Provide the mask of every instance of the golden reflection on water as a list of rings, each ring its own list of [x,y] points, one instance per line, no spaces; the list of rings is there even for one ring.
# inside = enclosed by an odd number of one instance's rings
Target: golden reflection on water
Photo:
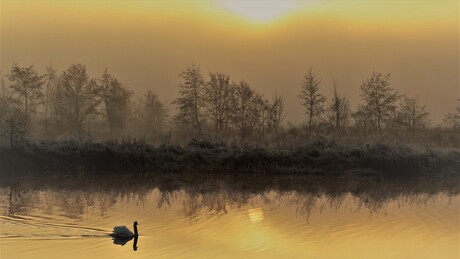
[[[255,209],[250,209],[248,210],[249,218],[252,223],[260,223],[264,218],[264,214],[262,208],[253,208]]]
[[[138,192],[59,190],[25,190],[9,188],[1,188],[0,193],[3,215],[0,219],[0,258],[124,258],[128,257],[145,258],[312,258],[459,258],[459,227],[460,195],[434,194],[402,194],[383,199],[345,193],[336,195],[269,191],[255,194],[222,190],[204,193],[182,190],[166,192],[158,189],[149,189]],[[138,220],[140,237],[135,245],[132,239],[122,246],[116,245],[107,234],[117,225],[131,226],[134,220]]]

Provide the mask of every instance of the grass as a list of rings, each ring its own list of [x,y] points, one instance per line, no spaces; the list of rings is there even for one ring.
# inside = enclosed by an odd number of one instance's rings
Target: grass
[[[99,143],[75,141],[61,141],[29,143],[22,148],[14,150],[0,149],[0,168],[3,174],[45,174],[50,173],[73,174],[147,174],[184,173],[217,174],[230,173],[262,175],[288,174],[293,175],[312,175],[333,177],[342,175],[400,177],[435,175],[458,175],[460,171],[460,152],[456,150],[440,150],[414,148],[403,145],[388,145],[377,143],[360,146],[347,146],[325,141],[314,141],[303,145],[267,147],[253,146],[236,146],[194,141],[185,146],[165,146],[155,147],[142,141],[130,140],[121,142],[109,141]]]

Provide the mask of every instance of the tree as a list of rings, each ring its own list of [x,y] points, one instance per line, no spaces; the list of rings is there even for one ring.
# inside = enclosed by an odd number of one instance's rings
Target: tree
[[[45,106],[44,115],[44,126],[45,132],[48,132],[49,117],[50,111],[51,113],[50,100],[50,89],[53,83],[56,78],[57,72],[51,65],[45,68],[46,72],[44,76],[46,83],[44,106]]]
[[[90,81],[86,71],[86,66],[79,64],[72,64],[68,69],[63,72],[61,77],[63,90],[63,95],[65,102],[66,119],[68,119],[71,130],[78,135],[80,135],[83,128],[83,124],[89,115],[95,112],[95,109],[98,104],[95,93],[96,82],[92,80]]]
[[[373,72],[372,76],[362,83],[361,88],[361,97],[364,102],[364,108],[372,119],[376,124],[379,134],[382,132],[383,123],[390,120],[395,114],[396,108],[396,102],[398,101],[399,97],[398,93],[394,89],[390,88],[389,80],[390,74],[384,75],[380,73]]]
[[[270,133],[277,133],[282,121],[284,118],[284,100],[281,96],[276,95],[272,98],[271,102],[266,101],[265,111],[266,109],[265,113],[267,114],[266,119],[266,124],[267,132]]]
[[[164,127],[165,122],[168,116],[168,112],[165,106],[159,99],[156,94],[154,94],[151,90],[147,90],[147,92],[144,96],[142,103],[142,109],[143,121],[145,133],[152,138],[158,138],[163,133]]]
[[[403,98],[396,117],[398,123],[399,123],[408,129],[411,133],[412,137],[414,137],[416,128],[420,127],[424,127],[426,125],[429,114],[425,109],[425,106],[421,105],[419,100],[417,97],[411,98],[404,96]]]
[[[333,81],[334,91],[334,96],[331,101],[331,103],[329,107],[331,114],[330,118],[334,127],[338,133],[342,132],[346,125],[350,117],[351,112],[350,109],[349,104],[349,100],[345,97],[339,95],[336,88],[336,83],[337,82]]]
[[[0,97],[0,137],[9,142],[10,147],[11,151],[19,141],[25,138],[26,134],[26,117],[24,113],[21,109],[19,105],[12,100],[4,97]]]
[[[43,77],[37,73],[32,65],[28,67],[21,67],[14,63],[9,74],[8,73],[7,77],[11,82],[10,88],[12,89],[14,94],[21,100],[23,107],[23,111],[25,118],[25,128],[27,129],[29,118],[30,120],[30,113],[35,111],[36,106],[38,105],[43,95],[41,91],[42,87],[44,83]]]
[[[253,90],[245,81],[241,81],[241,82],[237,84],[233,84],[234,90],[234,111],[232,120],[236,128],[239,130],[241,139],[243,140],[248,137],[257,125],[261,117],[264,102],[262,97]]]
[[[311,67],[305,75],[304,74],[304,79],[299,97],[302,101],[302,105],[306,107],[306,113],[308,117],[309,133],[311,135],[313,124],[318,117],[324,112],[323,106],[325,101],[326,101],[326,97],[319,93],[319,86],[320,82],[316,75],[313,72]]]
[[[202,127],[202,123],[203,96],[204,81],[200,71],[200,67],[193,65],[186,68],[186,70],[180,73],[179,76],[182,81],[178,88],[179,96],[173,103],[178,106],[178,112],[176,116],[175,115],[175,120],[183,126],[190,127],[196,134],[201,134]]]
[[[110,74],[108,72],[106,68],[103,74],[100,79],[98,79],[94,90],[97,96],[100,100],[104,108],[104,113],[107,121],[109,125],[110,131],[112,135],[120,131],[125,127],[125,123],[127,119],[129,112],[129,104],[132,92],[122,86],[120,82]]]
[[[4,79],[3,71],[1,70],[0,69],[1,81],[0,79],[1,93],[1,97],[5,98],[7,93],[6,92],[6,85]]]
[[[65,123],[66,117],[66,109],[69,107],[66,107],[66,102],[64,94],[64,90],[62,80],[63,79],[59,77],[55,77],[50,83],[48,88],[47,101],[49,108],[49,112],[50,122],[54,127],[54,134],[60,134],[64,131],[63,127]]]
[[[455,111],[452,113],[445,114],[444,123],[450,126],[452,126],[454,132],[460,129],[460,99],[458,99],[457,105]]]
[[[210,80],[205,84],[204,92],[205,110],[207,115],[210,119],[214,126],[214,132],[216,137],[221,137],[227,133],[230,122],[232,109],[233,97],[233,92],[234,88],[231,87],[229,75],[221,73],[215,72],[217,73],[209,73]]]
[[[362,135],[367,136],[369,129],[371,125],[375,124],[372,120],[372,118],[366,108],[366,107],[360,104],[357,109],[352,115],[353,118],[355,123],[354,125],[356,128]]]

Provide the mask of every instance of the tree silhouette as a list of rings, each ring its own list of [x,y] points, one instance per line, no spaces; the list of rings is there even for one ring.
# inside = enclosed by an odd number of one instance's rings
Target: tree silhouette
[[[424,127],[426,125],[429,114],[426,110],[424,105],[421,105],[419,99],[416,97],[411,98],[404,96],[402,100],[401,104],[397,113],[397,122],[407,128],[411,133],[412,137],[414,137],[416,128],[420,127]]]
[[[186,68],[186,70],[180,73],[179,77],[182,81],[179,86],[178,93],[179,91],[179,97],[172,103],[178,105],[178,112],[174,119],[183,126],[190,127],[193,131],[199,135],[201,134],[202,126],[202,120],[203,99],[204,81],[202,76],[200,72],[200,68],[195,65]]]
[[[229,75],[221,73],[215,72],[217,73],[209,73],[210,80],[205,84],[204,93],[204,98],[206,102],[205,110],[207,115],[210,119],[214,126],[214,133],[216,137],[220,138],[226,133],[227,133],[230,122],[232,110],[234,93],[234,88],[231,87]]]
[[[396,102],[398,101],[399,97],[396,90],[390,88],[389,80],[390,74],[384,75],[380,73],[373,72],[372,76],[362,83],[361,88],[361,97],[364,102],[363,108],[364,108],[367,114],[371,117],[371,121],[375,122],[378,129],[379,135],[382,131],[383,123],[390,120],[391,117],[395,115],[396,107]]]
[[[25,138],[26,132],[26,118],[25,114],[21,110],[19,105],[12,100],[0,96],[0,136],[4,139],[9,142],[10,147],[11,151],[19,141]]]
[[[83,124],[90,114],[94,113],[95,109],[98,104],[95,93],[96,82],[90,81],[86,71],[86,66],[79,64],[72,64],[68,69],[63,72],[61,78],[62,78],[63,94],[65,101],[66,115],[72,130],[76,135],[80,135],[83,127]]]
[[[246,139],[257,125],[259,121],[261,113],[260,113],[263,108],[262,105],[262,98],[250,87],[248,83],[244,81],[239,81],[241,82],[237,84],[232,84],[235,90],[234,94],[235,98],[235,104],[234,108],[233,121],[235,126],[239,131],[241,140]]]
[[[267,103],[266,109],[267,111],[267,130],[270,134],[272,132],[277,133],[279,129],[284,118],[284,100],[281,96],[275,95],[270,103]]]
[[[349,104],[349,100],[345,97],[339,95],[336,88],[336,83],[337,82],[333,81],[334,91],[334,95],[331,101],[331,103],[329,109],[331,112],[331,121],[335,128],[338,133],[342,132],[345,127],[347,122],[349,119],[351,111],[350,110]]]
[[[308,115],[309,134],[311,135],[313,124],[315,120],[324,112],[323,106],[325,101],[326,101],[326,97],[319,93],[319,86],[320,82],[317,76],[313,72],[311,67],[305,75],[304,74],[304,79],[299,97],[302,101],[302,105],[305,106],[307,117]]]
[[[30,118],[30,113],[35,111],[35,109],[38,104],[43,96],[41,90],[44,83],[43,76],[39,75],[36,71],[33,65],[26,67],[20,67],[15,63],[12,67],[10,73],[6,76],[11,82],[10,88],[12,89],[14,94],[21,100],[23,107],[23,111],[25,118],[25,127],[27,130],[27,125]]]
[[[44,128],[45,132],[48,132],[48,128],[49,122],[50,121],[49,116],[51,112],[50,92],[50,88],[51,88],[53,83],[56,79],[57,75],[57,72],[51,65],[45,68],[46,72],[44,76],[46,81],[46,87],[44,97],[45,95],[44,106]]]
[[[452,127],[453,131],[455,131],[460,130],[460,99],[457,100],[457,105],[454,112],[446,114],[445,115],[444,120],[443,120],[445,124],[453,126]]]
[[[125,123],[129,112],[129,104],[132,92],[123,87],[119,81],[115,78],[105,69],[104,73],[97,81],[95,88],[96,95],[100,99],[105,111],[105,116],[109,125],[110,129],[111,135],[115,134],[115,131],[119,132],[125,127]]]
[[[149,136],[154,138],[158,138],[162,133],[164,129],[164,125],[168,116],[168,112],[164,104],[159,100],[158,96],[148,89],[147,92],[144,96],[142,103],[142,117],[145,133]]]

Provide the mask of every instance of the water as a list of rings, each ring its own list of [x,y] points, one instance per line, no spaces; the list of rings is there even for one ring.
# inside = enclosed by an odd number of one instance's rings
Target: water
[[[107,180],[89,182],[56,180],[51,184],[34,184],[27,182],[3,185],[0,189],[2,215],[0,219],[0,258],[245,258],[459,258],[460,230],[460,198],[457,185],[436,185],[436,189],[426,187],[418,183],[410,186],[379,183],[377,188],[356,184],[341,191],[333,192],[324,187],[311,190],[268,185],[261,188],[238,188],[226,181],[186,185],[169,182],[169,189],[162,185],[141,181],[137,184],[129,184],[125,181]],[[139,223],[140,238],[124,243],[113,239],[108,235],[115,225],[127,225],[132,231],[132,224],[136,219]]]

